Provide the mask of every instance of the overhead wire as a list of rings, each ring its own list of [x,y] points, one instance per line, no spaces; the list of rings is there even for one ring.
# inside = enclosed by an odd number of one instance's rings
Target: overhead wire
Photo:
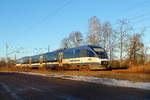
[[[150,12],[146,13],[144,13],[144,14],[132,17],[128,18],[128,20],[133,20],[138,19],[142,17],[149,16],[150,14]]]
[[[53,16],[58,13],[68,5],[74,0],[66,0],[65,3],[53,11],[51,12],[43,18],[41,18],[43,19],[39,21],[34,24],[34,26],[30,27],[23,32],[26,32],[32,29],[37,25],[41,24],[47,20],[49,18]]]
[[[127,20],[129,20],[129,21],[136,21],[136,22],[133,22],[133,25],[136,25],[139,24],[140,22],[142,22],[148,19],[147,18],[149,18],[150,17],[150,12],[148,12],[140,15],[137,15],[138,16],[130,17],[130,18],[127,18]],[[145,19],[146,16],[146,19]],[[144,19],[143,19],[144,18]],[[138,21],[137,21],[138,20]]]
[[[133,7],[130,7],[124,10],[123,12],[127,12],[135,9],[139,7],[139,5],[138,4],[134,4],[134,5],[131,6]],[[150,0],[145,0],[141,2],[139,2],[140,6],[143,5],[147,5],[149,1]]]
[[[126,9],[128,9],[128,11],[132,11],[134,9],[138,8],[139,6],[143,6],[143,5],[148,4],[150,3],[150,0],[145,0],[141,2],[140,2],[137,4],[136,2],[136,4],[134,3],[135,4],[131,7]],[[149,16],[150,14],[150,12],[146,12],[148,13],[145,13],[141,15],[139,15],[127,18],[126,19],[130,21],[133,20],[131,21],[142,18],[143,17]],[[127,12],[126,10],[124,13]],[[139,4],[141,4],[139,5],[138,4]],[[140,8],[141,8],[142,7],[140,7]]]
[[[48,19],[49,17],[54,15],[59,12],[72,2],[72,0],[67,0],[65,3],[53,11],[43,18],[40,22],[42,22]]]

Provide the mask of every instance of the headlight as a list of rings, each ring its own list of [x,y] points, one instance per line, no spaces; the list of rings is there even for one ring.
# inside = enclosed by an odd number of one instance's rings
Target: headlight
[[[103,65],[107,65],[108,63],[108,61],[102,61],[101,64]]]

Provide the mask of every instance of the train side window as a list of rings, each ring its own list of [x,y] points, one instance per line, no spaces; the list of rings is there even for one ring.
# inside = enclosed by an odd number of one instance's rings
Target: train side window
[[[67,52],[64,52],[64,56],[62,57],[67,58]]]
[[[67,51],[65,52],[64,53],[64,58],[72,58],[72,53],[73,55],[72,51]]]
[[[62,57],[67,58],[67,54],[68,53],[64,52],[64,56]]]
[[[32,58],[32,63],[36,63],[39,62],[39,57],[37,56],[33,57]]]
[[[88,55],[87,54],[87,50],[85,49],[80,49],[80,57],[87,57]]]
[[[91,57],[95,57],[95,54],[91,51],[89,49],[88,54],[88,56]]]
[[[50,57],[52,56],[48,54],[46,57],[46,61],[50,61],[52,57]]]
[[[77,57],[76,52],[76,50],[72,49],[71,50],[65,51],[64,54],[64,58],[76,58]]]
[[[76,58],[75,52],[74,48],[72,51],[71,49],[71,58]]]
[[[49,54],[48,56],[47,54],[46,60],[49,61],[53,61],[57,60],[57,55],[55,54]]]
[[[80,57],[80,51],[81,50],[77,49],[75,51],[75,56],[76,58]]]

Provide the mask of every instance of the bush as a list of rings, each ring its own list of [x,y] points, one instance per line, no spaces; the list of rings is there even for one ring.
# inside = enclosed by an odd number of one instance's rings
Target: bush
[[[14,67],[16,63],[15,61],[9,58],[8,58],[6,62],[6,59],[2,58],[0,60],[0,67]]]
[[[117,60],[115,60],[111,62],[111,65],[110,63],[111,68],[128,68],[128,66],[126,62],[124,61],[121,66],[121,67],[120,66],[120,62]]]

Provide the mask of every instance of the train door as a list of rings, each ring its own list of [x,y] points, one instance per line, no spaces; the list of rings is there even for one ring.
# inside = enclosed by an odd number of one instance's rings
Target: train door
[[[29,61],[29,68],[33,67],[32,66],[32,58],[30,56]]]
[[[42,69],[43,65],[43,56],[40,56],[40,66]]]
[[[63,67],[63,62],[62,61],[63,57],[63,53],[58,53],[58,65],[59,67]]]

